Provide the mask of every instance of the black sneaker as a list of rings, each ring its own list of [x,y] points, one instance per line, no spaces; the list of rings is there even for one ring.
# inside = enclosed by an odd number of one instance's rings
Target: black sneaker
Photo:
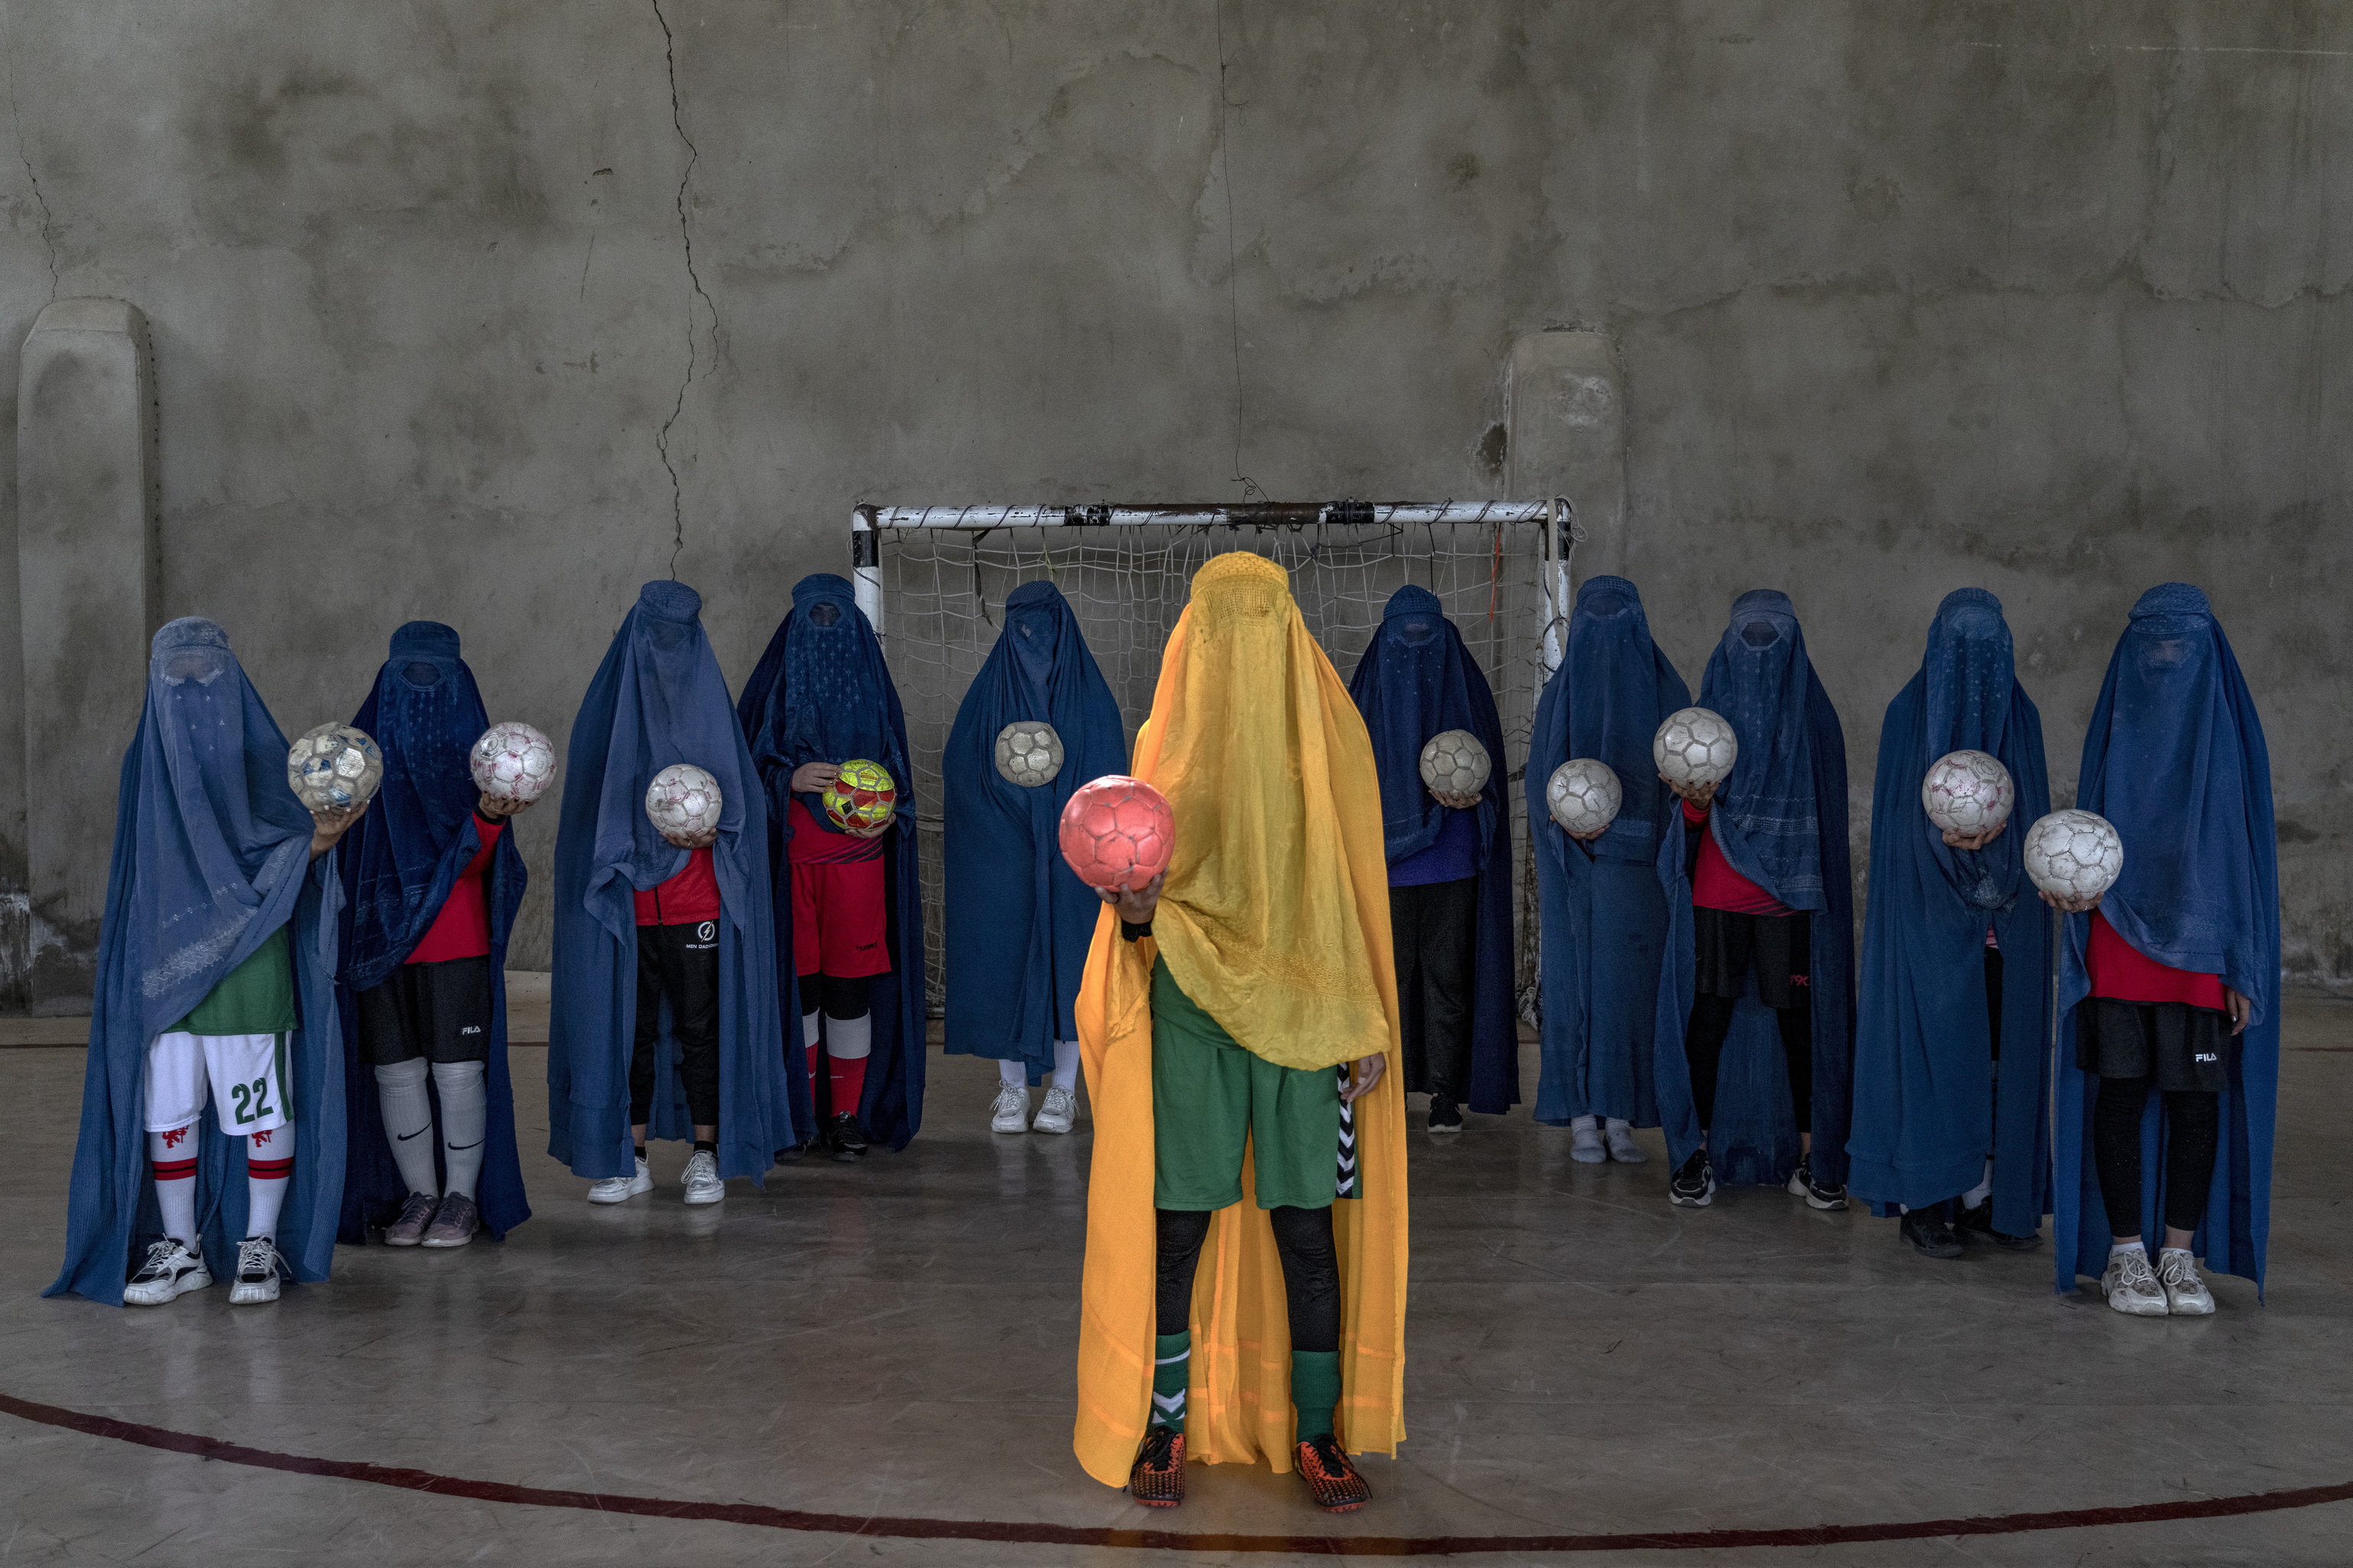
[[[1802,1197],[1811,1208],[1827,1211],[1844,1210],[1849,1204],[1844,1186],[1820,1182],[1813,1177],[1810,1152],[1803,1156],[1786,1187],[1790,1195]]]
[[[1428,1131],[1433,1134],[1459,1134],[1462,1129],[1463,1123],[1461,1112],[1454,1101],[1445,1096],[1434,1094],[1430,1097],[1428,1118]]]
[[[1942,1259],[1958,1258],[1964,1250],[1949,1224],[1932,1211],[1907,1212],[1901,1217],[1900,1227],[1902,1237],[1924,1255]]]
[[[1716,1185],[1707,1150],[1703,1145],[1672,1176],[1670,1185],[1670,1201],[1675,1206],[1703,1208],[1710,1205]]]
[[[836,1161],[849,1162],[860,1159],[869,1146],[854,1115],[843,1113],[829,1118],[825,1129],[825,1141]]]
[[[2040,1233],[2020,1235],[1999,1232],[1993,1225],[1990,1196],[1974,1207],[1961,1210],[1954,1227],[1960,1240],[1988,1242],[2004,1250],[2029,1251],[2038,1249],[2042,1244]]]

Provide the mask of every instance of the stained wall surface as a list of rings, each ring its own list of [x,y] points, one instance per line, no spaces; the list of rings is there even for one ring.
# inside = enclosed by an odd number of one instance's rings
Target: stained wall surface
[[[2346,276],[2353,268],[2353,12],[2275,0],[2143,4],[1284,4],[1060,0],[1018,4],[276,0],[174,6],[80,0],[7,10],[0,187],[0,389],[16,387],[16,345],[52,297],[119,297],[151,322],[159,400],[163,614],[219,617],[289,732],[355,710],[396,624],[420,616],[455,623],[493,710],[565,736],[572,708],[639,581],[671,572],[702,588],[723,666],[740,681],[804,572],[843,568],[852,503],[1189,499],[1485,496],[1550,486],[1510,460],[1503,389],[1515,343],[1554,326],[1608,334],[1623,400],[1624,525],[1587,560],[1636,577],[1664,645],[1694,678],[1737,590],[1786,587],[1847,728],[1861,835],[1883,706],[1911,672],[1940,595],[1974,582],[2006,601],[2063,799],[2106,655],[2136,595],[2173,577],[2210,590],[2271,726],[2291,978],[2353,986],[2342,588],[2349,561]],[[545,962],[552,805],[521,827],[535,877],[514,960]],[[106,855],[109,778],[82,795],[90,855]],[[0,514],[13,531],[14,417],[0,418]],[[90,680],[137,681],[143,650],[127,648]],[[0,876],[22,878],[22,840],[0,844]]]

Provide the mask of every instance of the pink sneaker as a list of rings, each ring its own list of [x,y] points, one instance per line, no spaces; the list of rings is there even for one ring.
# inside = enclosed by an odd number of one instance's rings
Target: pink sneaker
[[[399,1217],[385,1233],[385,1244],[395,1246],[414,1246],[419,1245],[435,1217],[439,1200],[433,1196],[419,1192],[411,1192],[407,1196]]]
[[[429,1249],[468,1245],[479,1227],[479,1210],[474,1199],[468,1195],[454,1193],[442,1198],[433,1224],[423,1234],[422,1245]]]

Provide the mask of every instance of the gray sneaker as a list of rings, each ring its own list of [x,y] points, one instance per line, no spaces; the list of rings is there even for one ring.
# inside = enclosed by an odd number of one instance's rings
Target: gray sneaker
[[[2167,1316],[2170,1310],[2166,1292],[2153,1273],[2145,1249],[2112,1253],[2100,1284],[2110,1308],[2131,1316]]]
[[[2171,1315],[2211,1315],[2216,1309],[2214,1299],[2204,1285],[2192,1255],[2187,1249],[2165,1248],[2160,1253],[2157,1273]]]
[[[254,1304],[276,1301],[279,1298],[282,1261],[272,1238],[248,1236],[239,1245],[237,1270],[229,1298],[232,1304]]]
[[[716,1169],[715,1157],[708,1151],[697,1150],[691,1157],[683,1175],[684,1202],[691,1206],[720,1202],[726,1196],[724,1184]]]
[[[407,1195],[398,1219],[385,1231],[385,1245],[395,1246],[412,1246],[419,1245],[434,1220],[439,1199],[432,1195],[413,1192]]]
[[[1032,1130],[1049,1134],[1068,1134],[1073,1128],[1075,1117],[1075,1094],[1072,1089],[1053,1086],[1049,1087],[1043,1105],[1033,1122]]]
[[[162,1306],[177,1298],[180,1295],[208,1287],[213,1282],[200,1255],[189,1252],[179,1241],[167,1237],[150,1245],[143,1264],[124,1288],[125,1306]]]
[[[470,1195],[453,1193],[441,1199],[432,1224],[423,1234],[421,1245],[429,1248],[451,1248],[469,1245],[479,1226],[479,1207]]]

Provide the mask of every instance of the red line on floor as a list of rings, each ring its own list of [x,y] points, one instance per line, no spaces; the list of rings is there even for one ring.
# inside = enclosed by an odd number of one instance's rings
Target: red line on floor
[[[95,1436],[233,1464],[478,1500],[671,1519],[717,1521],[797,1531],[888,1538],[1153,1550],[1385,1557],[1829,1545],[2224,1518],[2353,1500],[2353,1482],[2202,1499],[1943,1520],[1786,1528],[1559,1535],[1399,1537],[1191,1533],[1171,1531],[818,1513],[750,1503],[721,1503],[536,1488],[359,1462],[289,1455],[27,1401],[0,1393],[0,1413]]]

